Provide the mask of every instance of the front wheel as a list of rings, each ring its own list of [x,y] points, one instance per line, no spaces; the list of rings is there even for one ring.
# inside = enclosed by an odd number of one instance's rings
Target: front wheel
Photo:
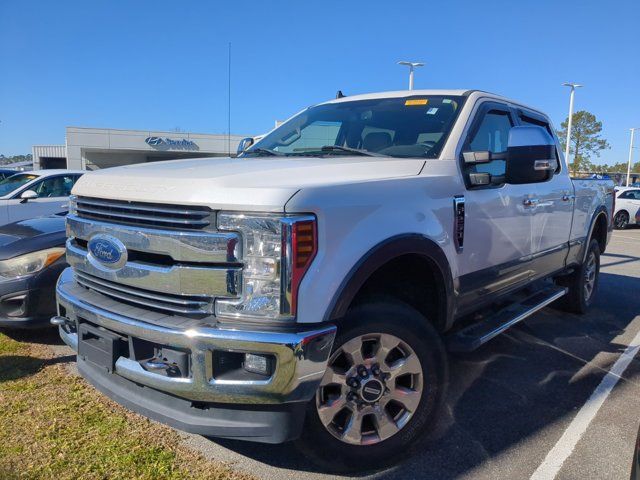
[[[443,399],[448,376],[446,354],[439,335],[420,313],[404,303],[384,303],[361,305],[352,309],[342,321],[326,371],[314,399],[308,406],[305,428],[297,446],[329,471],[366,470],[397,462],[411,451],[416,442],[432,425]]]
[[[628,226],[629,222],[629,214],[625,211],[620,211],[615,215],[613,224],[615,229],[624,229]]]

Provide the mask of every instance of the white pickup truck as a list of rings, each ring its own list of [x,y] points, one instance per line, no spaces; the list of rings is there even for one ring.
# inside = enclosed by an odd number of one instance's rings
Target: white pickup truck
[[[262,138],[236,158],[183,160],[122,167],[85,174],[74,187],[68,218],[67,268],[57,284],[58,315],[52,319],[65,342],[77,351],[79,372],[102,392],[135,411],[184,430],[210,436],[275,443],[295,439],[304,452],[330,468],[367,468],[398,460],[435,421],[448,382],[447,351],[471,351],[544,306],[557,301],[573,312],[584,312],[593,301],[598,283],[599,259],[609,240],[614,206],[613,183],[595,180],[572,181],[548,117],[531,107],[482,91],[412,90],[345,97],[307,108]]]

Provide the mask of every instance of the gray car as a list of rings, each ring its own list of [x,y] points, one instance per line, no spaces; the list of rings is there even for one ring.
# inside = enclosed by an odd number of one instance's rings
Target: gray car
[[[62,270],[67,266],[64,255],[65,229],[65,216],[54,215],[33,219],[25,220],[0,227],[0,327],[9,328],[49,327],[48,319],[56,313],[55,294],[55,283]]]

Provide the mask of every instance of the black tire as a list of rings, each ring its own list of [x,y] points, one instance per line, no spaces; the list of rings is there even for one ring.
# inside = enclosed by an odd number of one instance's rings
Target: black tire
[[[629,222],[629,215],[627,211],[621,210],[615,215],[613,223],[615,229],[619,229],[620,230],[624,229],[628,226]]]
[[[358,342],[375,336],[399,339],[401,346],[409,347],[419,360],[421,369],[419,402],[408,420],[400,427],[394,422],[394,428],[399,430],[384,440],[380,435],[376,443],[367,445],[349,443],[336,437],[321,421],[316,402],[320,400],[323,391],[319,388],[316,398],[309,402],[303,434],[297,442],[298,448],[326,471],[341,472],[371,470],[394,463],[411,454],[419,440],[430,430],[443,403],[448,379],[448,362],[445,348],[440,336],[418,311],[403,303],[380,302],[361,305],[350,310],[340,324],[332,352],[332,359],[347,342]],[[390,388],[398,389],[399,376],[393,385],[384,383]],[[385,412],[386,408],[381,397],[379,404]],[[360,428],[360,434],[366,433],[366,427]],[[364,401],[351,392],[358,402]],[[364,347],[367,362],[374,353],[368,356]]]
[[[598,240],[592,239],[589,244],[584,263],[577,268],[572,274],[558,278],[556,283],[569,288],[568,293],[560,299],[558,305],[561,309],[569,312],[582,314],[586,312],[593,302],[597,291],[599,277],[600,263],[600,250]],[[593,273],[593,284],[589,294],[586,293],[587,277],[591,277],[590,268],[593,259],[595,270]]]

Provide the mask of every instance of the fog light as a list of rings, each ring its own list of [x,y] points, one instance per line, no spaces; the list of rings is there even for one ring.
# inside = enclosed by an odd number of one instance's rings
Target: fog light
[[[249,353],[245,353],[243,366],[246,371],[266,376],[270,376],[272,372],[272,357],[268,355],[262,355]]]

